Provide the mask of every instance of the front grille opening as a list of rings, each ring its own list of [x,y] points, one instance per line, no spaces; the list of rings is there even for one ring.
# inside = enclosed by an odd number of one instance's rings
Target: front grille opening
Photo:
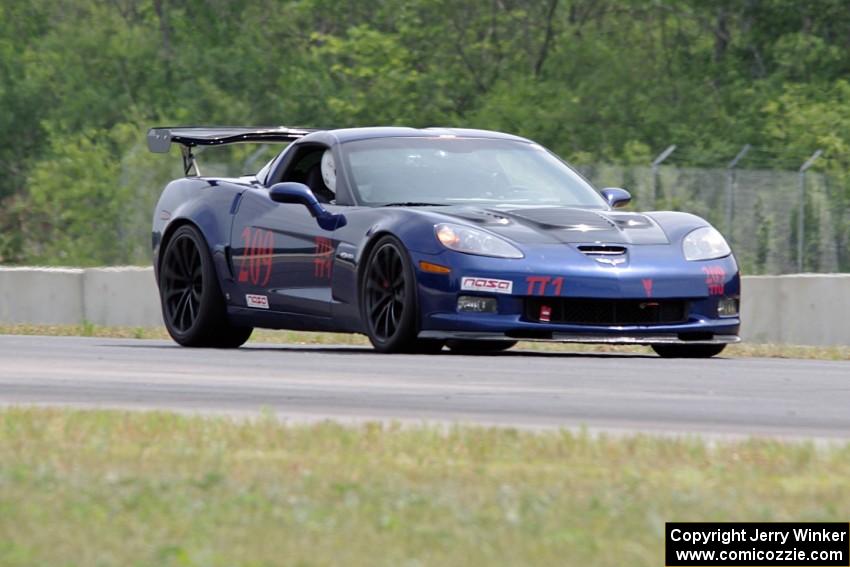
[[[688,319],[690,303],[684,300],[661,300],[554,298],[526,298],[525,303],[524,316],[527,321],[536,322],[584,325],[642,325],[686,323]]]
[[[613,256],[625,254],[627,250],[625,246],[615,245],[601,245],[595,244],[593,245],[579,245],[578,248],[584,254],[592,256]]]

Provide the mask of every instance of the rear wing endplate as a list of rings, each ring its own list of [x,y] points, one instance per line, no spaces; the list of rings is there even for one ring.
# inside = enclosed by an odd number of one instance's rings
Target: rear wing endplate
[[[150,151],[156,153],[167,153],[170,149],[172,142],[181,145],[185,176],[194,168],[195,175],[201,175],[191,148],[198,146],[212,146],[239,143],[276,143],[291,142],[317,130],[312,129],[285,127],[155,127],[150,129],[147,135],[147,143]]]

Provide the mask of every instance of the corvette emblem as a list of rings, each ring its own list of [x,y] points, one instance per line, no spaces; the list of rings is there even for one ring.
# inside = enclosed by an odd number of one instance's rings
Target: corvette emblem
[[[615,266],[626,263],[626,258],[622,257],[609,258],[607,257],[596,257],[596,261],[600,263]]]

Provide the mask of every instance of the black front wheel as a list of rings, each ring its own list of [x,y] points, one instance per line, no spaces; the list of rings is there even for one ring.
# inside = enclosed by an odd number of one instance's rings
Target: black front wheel
[[[725,349],[726,344],[696,344],[692,345],[684,344],[652,344],[652,348],[661,358],[709,358],[719,354]]]
[[[228,321],[224,299],[219,286],[211,256],[204,238],[196,228],[190,225],[184,225],[177,229],[166,245],[159,271],[159,286],[164,323],[171,337],[182,346],[197,347],[236,348],[245,343],[252,333],[253,328],[234,326]]]
[[[400,241],[392,236],[388,235],[380,238],[367,258],[360,282],[361,303],[361,314],[369,339],[377,351],[387,353],[409,352],[438,352],[442,347],[442,342],[417,340],[416,336],[418,331],[417,294],[415,274],[407,253]]]

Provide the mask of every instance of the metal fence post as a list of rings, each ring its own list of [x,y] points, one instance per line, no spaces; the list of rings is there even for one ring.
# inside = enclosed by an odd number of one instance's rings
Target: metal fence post
[[[651,198],[652,208],[656,208],[656,203],[658,191],[659,169],[660,164],[670,156],[676,148],[675,144],[669,146],[660,154],[655,159],[651,164],[652,168],[652,191]]]
[[[729,237],[731,237],[733,228],[736,179],[736,174],[735,169],[740,160],[747,154],[751,147],[751,144],[745,144],[734,158],[727,166],[726,224],[725,229]]]
[[[802,165],[799,170],[799,189],[800,199],[798,216],[797,237],[798,242],[797,259],[797,267],[798,273],[802,273],[804,264],[805,218],[805,200],[806,196],[805,183],[805,178],[806,172],[822,154],[822,150],[818,149]]]

